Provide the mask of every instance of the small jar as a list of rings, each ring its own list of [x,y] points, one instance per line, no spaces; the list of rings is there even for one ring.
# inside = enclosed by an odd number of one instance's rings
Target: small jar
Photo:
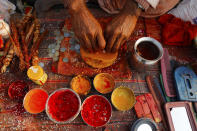
[[[162,58],[163,54],[163,48],[161,44],[156,40],[150,37],[142,37],[136,41],[132,50],[130,53],[130,57],[129,61],[131,68],[139,72],[144,72],[150,70],[152,69],[150,68],[154,65]]]
[[[34,82],[39,85],[44,85],[44,84],[47,80],[47,75],[44,71],[40,66],[32,66],[28,69],[27,74],[29,78],[30,79]]]

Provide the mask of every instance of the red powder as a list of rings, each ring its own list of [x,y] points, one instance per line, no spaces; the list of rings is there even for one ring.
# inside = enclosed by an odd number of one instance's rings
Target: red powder
[[[80,104],[77,96],[72,91],[68,90],[58,90],[60,91],[56,91],[49,99],[48,104],[48,112],[49,114],[52,118],[53,119],[60,122],[66,121],[68,120],[77,114],[79,108],[79,104]]]
[[[104,79],[104,81],[106,84],[105,88],[111,88],[111,85],[109,79]]]
[[[110,103],[102,96],[96,95],[94,95],[89,97],[84,101],[81,113],[81,115],[84,121],[89,125],[95,127],[97,127],[105,125],[109,120],[110,119],[112,110],[111,107]]]
[[[29,88],[27,84],[25,82],[21,81],[15,81],[17,82],[13,82],[9,87],[8,94],[11,99],[19,100],[23,100],[24,97],[29,90]]]

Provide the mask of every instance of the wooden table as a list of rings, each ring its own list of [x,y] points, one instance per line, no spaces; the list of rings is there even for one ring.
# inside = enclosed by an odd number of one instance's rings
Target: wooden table
[[[57,124],[49,120],[45,112],[41,113],[37,115],[32,115],[24,111],[22,104],[12,100],[9,98],[7,93],[9,84],[16,80],[24,80],[28,82],[31,88],[40,87],[27,79],[26,72],[22,73],[16,69],[14,70],[10,70],[4,74],[0,74],[0,81],[1,85],[0,90],[0,129],[3,130],[47,130],[53,130],[76,131],[91,131],[89,130],[102,131],[106,129],[106,128],[115,131],[129,131],[133,122],[137,119],[134,109],[128,110],[130,111],[120,112],[113,108],[112,117],[110,121],[106,126],[99,128],[94,128],[86,125],[82,120],[80,114],[73,122],[66,124]],[[69,83],[72,77],[65,76],[52,73],[51,70],[52,59],[48,57],[48,45],[55,42],[54,37],[53,30],[59,28],[59,25],[63,23],[65,18],[68,17],[66,10],[62,9],[56,9],[51,11],[44,13],[39,14],[40,21],[42,22],[42,28],[48,29],[50,33],[41,45],[39,50],[39,54],[41,58],[41,60],[44,64],[44,69],[48,76],[48,80],[42,88],[48,91],[49,94],[58,88],[67,87],[69,88]],[[145,93],[149,92],[147,86],[145,79],[146,74],[157,75],[159,74],[159,65],[157,65],[155,70],[148,71],[145,73],[139,73],[133,70],[131,78],[126,79],[122,80],[116,79],[116,88],[120,85],[128,86],[130,88],[134,91],[136,96]],[[95,16],[106,16],[107,14],[100,10],[94,9],[92,11]],[[94,94],[99,94],[93,88],[92,89],[89,95]],[[106,95],[106,97],[110,100],[110,94]],[[84,99],[82,97],[82,102]]]

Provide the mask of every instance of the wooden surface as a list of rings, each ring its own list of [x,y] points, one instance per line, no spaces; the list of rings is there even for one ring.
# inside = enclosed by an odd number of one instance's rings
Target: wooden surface
[[[113,108],[112,117],[110,121],[106,126],[99,128],[94,128],[86,125],[82,120],[80,114],[73,122],[66,124],[57,124],[50,121],[45,112],[41,113],[37,115],[32,115],[26,112],[23,108],[21,103],[14,101],[9,98],[7,93],[8,87],[10,83],[16,80],[24,80],[28,82],[31,88],[40,87],[27,79],[26,72],[22,73],[18,72],[18,71],[15,67],[11,66],[10,70],[4,74],[0,74],[0,85],[1,83],[0,92],[0,129],[3,130],[53,130],[76,131],[88,131],[93,130],[98,131],[102,131],[107,128],[116,131],[129,131],[133,122],[137,119],[134,109],[128,111],[122,112],[118,111]],[[39,54],[41,58],[41,62],[44,63],[44,70],[48,75],[48,79],[46,83],[42,88],[46,89],[49,94],[56,89],[63,87],[69,87],[69,83],[72,77],[65,76],[52,73],[51,68],[52,63],[52,59],[48,57],[48,45],[55,42],[54,37],[54,30],[59,28],[64,22],[64,19],[68,16],[65,10],[56,9],[39,15],[39,17],[42,23],[42,28],[48,29],[50,33],[41,45],[39,50]],[[144,73],[139,73],[134,70],[131,70],[132,74],[129,78],[126,79],[116,78],[115,82],[117,87],[121,85],[127,86],[133,90],[136,96],[149,92],[147,86],[145,79],[146,74],[157,75],[159,74],[159,67],[157,64],[153,69]],[[98,10],[92,10],[95,16],[99,17],[100,16],[106,16],[105,12]],[[92,94],[100,94],[92,88],[90,93],[88,96]],[[191,58],[196,61],[196,56],[194,53]],[[110,99],[110,94],[106,95],[109,101]],[[183,58],[189,59],[184,55],[188,53],[184,53]],[[181,57],[173,56],[179,59],[183,60]],[[137,33],[141,34],[141,31],[137,31]],[[131,43],[135,41],[136,40],[131,40]],[[192,54],[191,50],[189,50],[189,53]],[[82,97],[82,102],[84,99]]]

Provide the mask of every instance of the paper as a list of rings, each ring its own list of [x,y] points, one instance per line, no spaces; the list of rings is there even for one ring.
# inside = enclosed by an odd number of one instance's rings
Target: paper
[[[174,107],[176,108],[172,108],[171,113],[171,115],[173,123],[175,130],[176,131],[192,131],[192,130],[189,120],[185,107]]]
[[[147,124],[143,124],[139,126],[137,130],[138,131],[153,131],[151,127],[149,127],[151,126]]]

